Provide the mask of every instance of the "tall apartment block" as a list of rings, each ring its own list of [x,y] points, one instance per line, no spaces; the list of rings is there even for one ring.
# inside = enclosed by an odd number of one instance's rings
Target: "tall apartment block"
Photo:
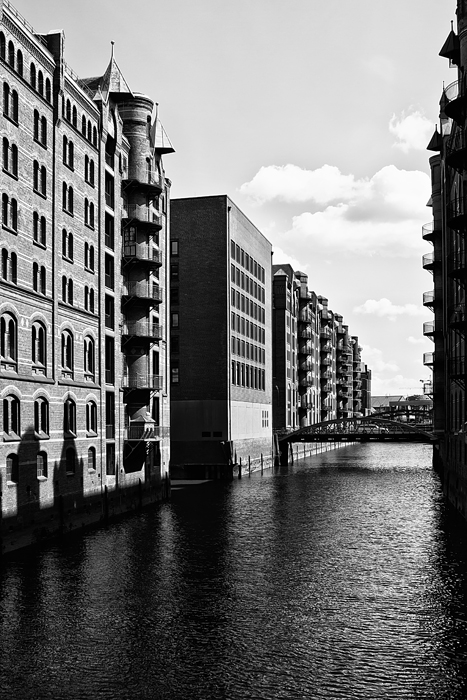
[[[1,394],[0,487],[2,549],[8,550],[57,531],[69,530],[160,497],[162,482],[169,469],[169,397],[165,328],[168,309],[166,295],[169,183],[165,177],[160,156],[172,150],[153,116],[153,100],[129,89],[113,57],[103,76],[81,80],[64,61],[64,32],[37,34],[7,0],[0,0],[0,78],[2,94],[2,208],[0,293],[0,390]]]
[[[433,219],[422,228],[423,238],[433,246],[432,251],[423,256],[423,267],[433,275],[433,286],[423,297],[423,304],[434,311],[434,320],[424,324],[424,334],[434,340],[434,351],[424,355],[424,362],[433,372],[434,429],[440,444],[435,450],[435,463],[442,472],[445,494],[463,515],[467,515],[466,424],[465,390],[466,386],[465,342],[467,329],[466,314],[466,252],[465,239],[467,231],[467,88],[465,71],[467,67],[467,0],[457,0],[457,35],[452,28],[440,52],[457,70],[457,79],[443,89],[440,104],[440,131],[436,130],[427,148],[437,153],[430,158],[432,186],[431,200]]]
[[[234,463],[252,467],[271,465],[272,434],[271,244],[226,195],[171,200],[171,254],[170,258],[171,300],[171,475],[176,476],[228,476]]]

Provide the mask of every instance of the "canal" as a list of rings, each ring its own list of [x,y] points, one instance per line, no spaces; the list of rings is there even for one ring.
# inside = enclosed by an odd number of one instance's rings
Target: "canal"
[[[459,699],[467,697],[467,530],[445,507],[438,478],[431,468],[431,449],[425,445],[377,444],[353,445],[231,483],[211,483],[173,491],[172,501],[112,525],[36,551],[17,554],[3,563],[0,578],[0,699],[153,700],[328,699]]]

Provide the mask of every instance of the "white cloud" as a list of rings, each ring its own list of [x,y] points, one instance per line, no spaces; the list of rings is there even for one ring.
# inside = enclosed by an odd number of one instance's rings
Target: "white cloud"
[[[383,378],[372,375],[372,381],[371,392],[373,396],[398,395],[406,396],[412,394],[422,394],[422,384],[419,378],[411,378],[405,377],[401,374],[398,374],[389,378]]]
[[[371,347],[371,346],[363,344],[362,347],[362,360],[374,373],[389,372],[395,372],[399,371],[398,365],[392,361],[387,362],[387,361],[383,359],[383,353],[380,349]]]
[[[411,344],[425,344],[427,341],[427,339],[423,337],[421,338],[416,338],[412,336],[407,337],[407,341]]]
[[[428,311],[422,306],[418,306],[414,304],[396,305],[386,298],[383,298],[379,300],[369,299],[359,306],[354,308],[353,312],[357,314],[369,314],[387,318],[391,321],[395,321],[398,316],[404,315],[413,316],[423,315]]]
[[[292,228],[280,238],[273,236],[281,247],[290,250],[295,257],[304,258],[319,255],[344,253],[371,256],[377,254],[393,257],[412,255],[423,250],[420,228],[427,218],[426,203],[430,193],[430,181],[428,175],[420,171],[400,170],[392,165],[386,166],[369,179],[357,179],[352,175],[344,175],[336,168],[327,165],[313,171],[301,169],[296,166],[266,166],[260,169],[251,181],[242,185],[239,191],[259,203],[276,200],[291,202],[309,202],[319,206],[330,204],[319,211],[306,211],[292,218]]]
[[[419,111],[414,111],[406,115],[404,111],[399,119],[394,113],[389,123],[389,131],[399,139],[392,145],[406,153],[411,149],[420,150],[425,150],[428,142],[434,130],[434,124]]]

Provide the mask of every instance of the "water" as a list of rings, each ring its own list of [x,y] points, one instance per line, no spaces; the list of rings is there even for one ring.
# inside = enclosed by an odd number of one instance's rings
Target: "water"
[[[322,455],[230,484],[216,483],[173,492],[172,502],[103,529],[4,562],[0,579],[0,699],[125,700],[269,699],[459,699],[467,697],[467,528],[446,513],[438,478],[431,469],[431,448],[421,445],[362,444]]]

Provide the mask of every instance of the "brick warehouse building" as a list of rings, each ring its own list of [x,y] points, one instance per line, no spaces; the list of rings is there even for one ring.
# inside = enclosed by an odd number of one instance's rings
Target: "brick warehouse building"
[[[171,200],[171,476],[189,475],[198,476],[227,474],[234,463],[250,464],[252,468],[271,465],[272,432],[271,244],[226,195]]]
[[[103,77],[80,80],[64,62],[64,32],[37,35],[7,0],[0,0],[0,80],[2,84],[2,207],[0,297],[0,402],[2,437],[0,444],[1,548],[6,551],[53,532],[73,528],[160,497],[169,462],[169,392],[165,330],[168,314],[166,244],[168,235],[169,181],[165,178],[160,156],[173,150],[153,112],[153,101],[129,89],[113,57]]]

